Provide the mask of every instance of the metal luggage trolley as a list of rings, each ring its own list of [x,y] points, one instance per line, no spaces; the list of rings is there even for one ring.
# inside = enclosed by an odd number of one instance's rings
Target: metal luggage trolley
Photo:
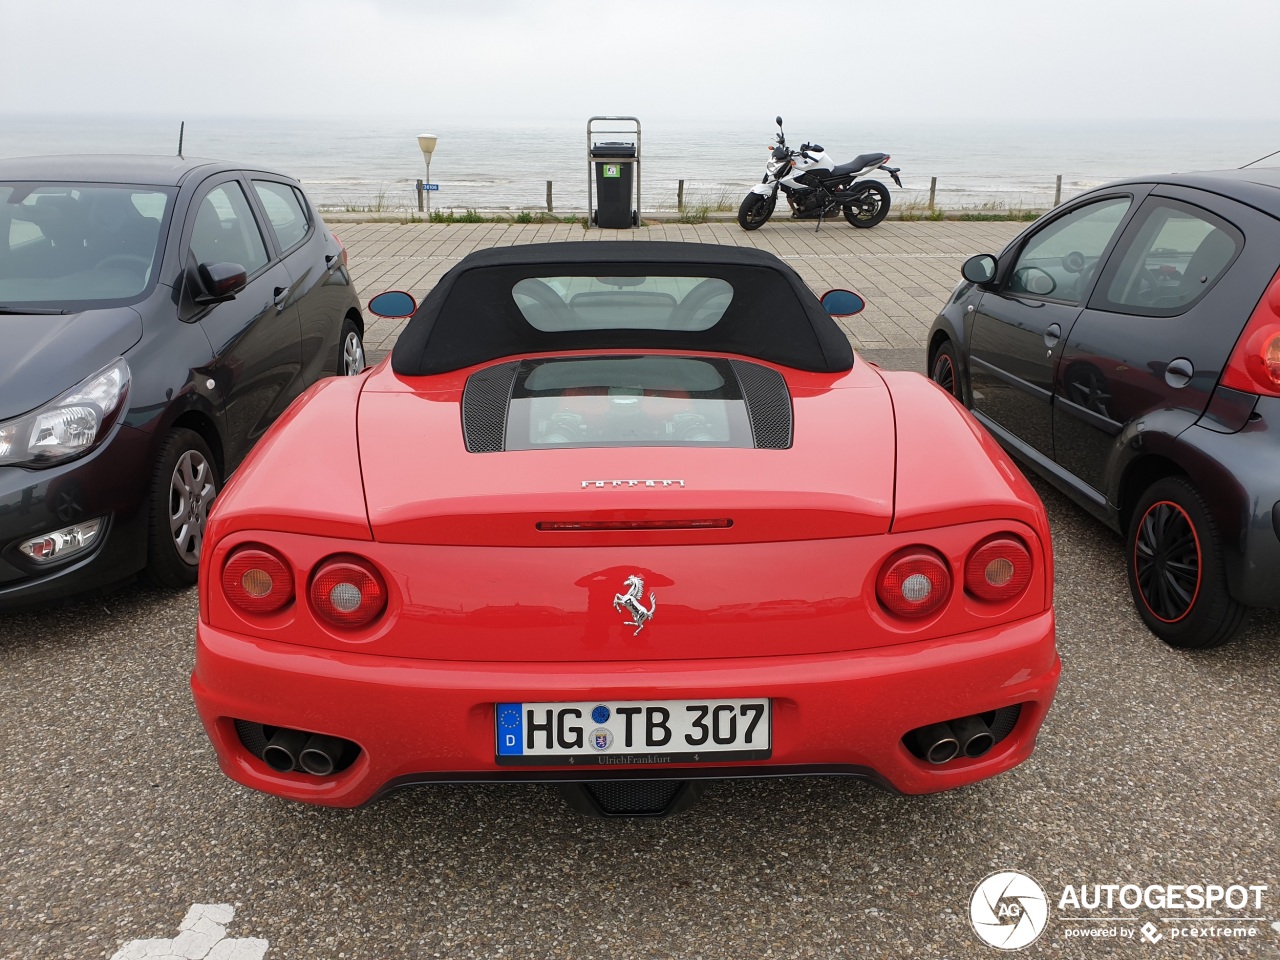
[[[588,168],[588,226],[607,228],[627,228],[639,226],[641,186],[640,174],[641,144],[641,125],[638,118],[626,116],[596,116],[589,118],[587,128]],[[593,126],[597,121],[606,122],[622,121],[634,124],[634,129],[598,129]],[[595,142],[594,138],[602,134],[625,134],[634,136],[634,142],[612,141]],[[632,203],[632,169],[634,165],[634,207]]]

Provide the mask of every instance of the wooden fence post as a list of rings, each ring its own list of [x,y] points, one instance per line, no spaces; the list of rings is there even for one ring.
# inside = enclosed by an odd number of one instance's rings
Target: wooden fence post
[[[416,185],[417,208],[419,212],[424,212],[424,196],[423,181],[419,179],[415,181]]]
[[[546,183],[546,207],[548,213],[553,213],[553,181],[549,180]]]
[[[1060,173],[1056,178],[1056,184],[1054,202],[1055,207],[1059,205],[1061,201],[1062,183],[1062,176]]]
[[[684,210],[684,180],[682,179],[678,181],[677,194],[677,207],[679,213],[683,214]]]
[[[932,214],[935,208],[937,177],[931,177],[931,179],[929,198],[929,210]]]

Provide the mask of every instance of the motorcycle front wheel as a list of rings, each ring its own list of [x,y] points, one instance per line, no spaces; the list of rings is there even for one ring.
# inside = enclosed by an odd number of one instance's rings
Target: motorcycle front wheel
[[[740,206],[737,219],[742,228],[749,231],[757,229],[770,219],[776,201],[772,198],[752,192],[747,195]]]
[[[885,219],[890,209],[890,195],[888,189],[878,181],[868,180],[854,185],[851,190],[858,199],[843,207],[844,217],[851,225],[861,228],[874,227]]]

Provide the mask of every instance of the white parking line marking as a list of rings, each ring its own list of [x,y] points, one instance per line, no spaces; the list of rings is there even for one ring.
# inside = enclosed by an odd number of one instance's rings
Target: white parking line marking
[[[269,946],[268,940],[256,938],[227,938],[225,929],[235,915],[234,907],[226,904],[193,904],[179,926],[179,935],[172,939],[134,940],[122,946],[109,960],[262,960]]]

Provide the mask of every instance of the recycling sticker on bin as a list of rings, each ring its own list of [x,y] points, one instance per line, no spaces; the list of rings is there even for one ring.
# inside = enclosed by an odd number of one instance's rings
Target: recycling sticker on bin
[[[617,164],[603,164],[603,177],[608,178],[619,178],[621,175],[621,166]]]

